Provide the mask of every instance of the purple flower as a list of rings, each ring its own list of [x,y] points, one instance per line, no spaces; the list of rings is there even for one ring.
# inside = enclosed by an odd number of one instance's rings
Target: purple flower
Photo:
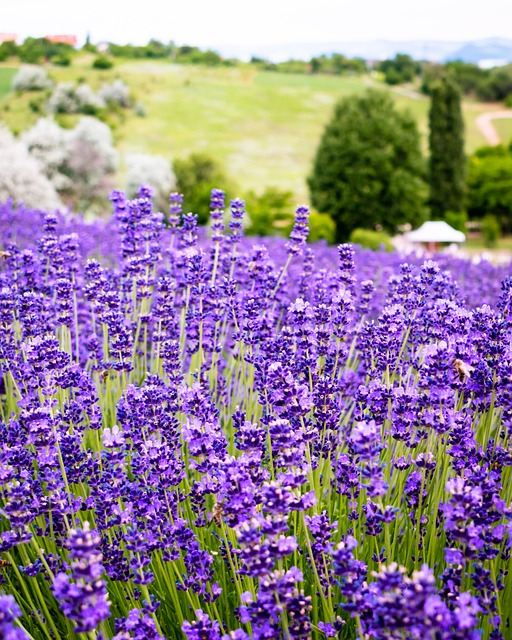
[[[138,609],[130,610],[126,619],[116,619],[116,635],[114,635],[113,640],[128,640],[132,638],[135,640],[165,640],[158,632],[154,620],[149,613]]]
[[[213,242],[218,243],[222,239],[224,230],[224,222],[223,222],[225,202],[225,192],[219,189],[212,189],[211,193],[210,210],[212,237]]]
[[[27,640],[30,636],[22,629],[16,626],[15,622],[17,618],[21,617],[21,611],[15,601],[13,596],[9,595],[0,595],[0,636],[5,640]]]
[[[102,555],[99,549],[100,538],[96,532],[90,531],[89,524],[85,522],[83,529],[72,530],[67,543],[71,565],[71,576],[61,572],[56,575],[52,588],[61,608],[66,616],[75,623],[75,632],[80,633],[86,633],[95,629],[102,621],[110,616],[110,606],[105,583],[100,579],[103,573],[102,560]]]
[[[221,640],[220,631],[220,626],[218,621],[212,621],[207,614],[200,609],[195,610],[196,617],[196,621],[193,622],[185,621],[182,626],[182,631],[189,640]]]
[[[309,233],[309,223],[308,219],[310,214],[308,207],[303,204],[296,209],[295,216],[294,225],[290,235],[289,241],[286,245],[287,251],[290,256],[297,255],[305,244]]]
[[[231,219],[229,223],[229,228],[231,231],[230,239],[232,243],[238,243],[243,235],[243,225],[242,221],[245,213],[245,201],[238,199],[230,200],[231,204]]]

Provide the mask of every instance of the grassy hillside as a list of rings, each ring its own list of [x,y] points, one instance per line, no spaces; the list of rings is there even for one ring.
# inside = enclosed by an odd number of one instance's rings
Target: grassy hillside
[[[429,100],[422,95],[400,87],[392,89],[370,78],[347,78],[331,76],[308,76],[256,71],[250,66],[238,68],[209,68],[169,64],[163,61],[140,61],[121,64],[108,72],[90,69],[91,58],[77,59],[71,68],[50,68],[49,72],[56,81],[84,79],[96,89],[103,82],[121,76],[131,87],[137,101],[144,105],[147,117],[139,117],[132,111],[123,119],[112,119],[115,136],[120,152],[140,152],[160,154],[171,160],[198,151],[205,152],[219,159],[244,191],[250,188],[260,192],[267,186],[274,185],[294,192],[299,201],[307,198],[306,177],[324,126],[331,114],[334,103],[342,96],[376,87],[391,92],[400,108],[407,108],[416,116],[422,134],[425,152],[427,148]],[[39,100],[41,109],[45,101],[40,94],[11,95],[0,101],[0,117],[17,132],[27,128],[44,114],[34,111],[34,100]],[[468,153],[483,144],[484,140],[475,125],[475,118],[486,109],[486,105],[469,101],[464,103]],[[8,72],[3,68],[0,77],[0,89],[7,81]]]
[[[12,79],[17,72],[17,68],[11,67],[0,67],[0,99],[4,98],[11,90],[11,85]]]

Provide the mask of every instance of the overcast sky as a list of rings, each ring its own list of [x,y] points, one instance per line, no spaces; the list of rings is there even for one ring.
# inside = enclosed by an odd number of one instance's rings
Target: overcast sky
[[[62,33],[76,34],[81,42],[89,32],[93,42],[108,40],[120,43],[144,44],[152,37],[166,42],[173,40],[178,44],[190,44],[202,47],[239,44],[271,45],[293,43],[351,42],[384,39],[403,41],[430,39],[460,41],[491,37],[512,38],[512,0],[378,0],[148,0],[83,0],[0,0],[0,32],[15,32],[22,38],[29,35],[38,36]]]

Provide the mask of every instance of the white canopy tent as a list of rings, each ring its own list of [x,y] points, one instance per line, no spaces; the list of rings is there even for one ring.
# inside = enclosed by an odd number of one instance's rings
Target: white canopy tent
[[[406,234],[409,241],[428,244],[449,243],[461,243],[465,242],[466,238],[465,234],[453,228],[444,221],[427,221],[419,228]]]

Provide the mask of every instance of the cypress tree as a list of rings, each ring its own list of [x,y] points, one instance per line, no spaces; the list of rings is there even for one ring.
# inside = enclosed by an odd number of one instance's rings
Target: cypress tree
[[[429,140],[430,152],[430,197],[429,202],[433,219],[444,219],[446,212],[462,212],[464,208],[466,159],[464,152],[464,125],[461,107],[461,94],[460,89],[454,78],[449,75],[445,75],[431,87],[431,106],[429,114],[430,136]]]

